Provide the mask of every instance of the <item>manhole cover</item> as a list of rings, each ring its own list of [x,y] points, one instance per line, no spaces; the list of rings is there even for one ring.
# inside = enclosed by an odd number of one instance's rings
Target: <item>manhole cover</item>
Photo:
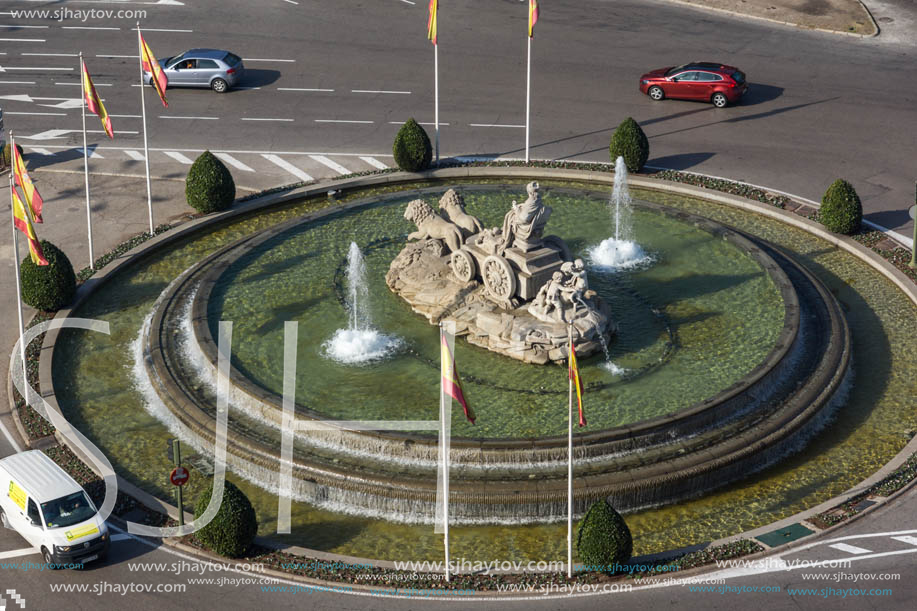
[[[881,17],[877,20],[880,22],[885,23],[890,23],[894,21],[894,19],[889,17]]]

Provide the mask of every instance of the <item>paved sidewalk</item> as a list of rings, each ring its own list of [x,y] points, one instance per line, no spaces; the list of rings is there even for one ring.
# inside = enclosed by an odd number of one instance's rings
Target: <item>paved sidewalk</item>
[[[760,18],[801,27],[868,36],[876,34],[876,25],[860,0],[667,0],[674,3],[687,4],[732,13],[742,16]]]

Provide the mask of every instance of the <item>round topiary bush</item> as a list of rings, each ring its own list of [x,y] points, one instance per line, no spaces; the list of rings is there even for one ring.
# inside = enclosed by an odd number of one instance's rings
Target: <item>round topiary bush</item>
[[[394,141],[393,150],[394,159],[399,168],[405,171],[415,172],[427,169],[430,165],[432,157],[432,146],[425,130],[411,117],[399,130]]]
[[[5,142],[2,148],[2,152],[0,152],[0,160],[3,166],[11,166],[12,154],[11,147],[9,142]],[[21,146],[17,144],[16,147],[20,155],[24,154]]]
[[[832,232],[850,235],[859,230],[862,220],[862,206],[860,198],[851,184],[844,179],[837,179],[827,190],[822,199],[822,205],[819,212],[819,221]]]
[[[623,157],[628,171],[637,173],[645,164],[649,155],[649,145],[647,137],[637,122],[628,116],[616,129],[612,136],[609,149],[612,163],[615,163],[619,156]]]
[[[76,277],[71,263],[66,255],[53,244],[41,239],[40,243],[45,259],[50,263],[46,266],[40,266],[33,263],[30,256],[26,256],[21,263],[20,274],[22,287],[22,298],[25,303],[38,310],[47,311],[56,311],[70,304],[75,296],[76,288]]]
[[[231,174],[223,163],[209,151],[205,151],[193,162],[186,179],[186,196],[188,205],[204,214],[225,209],[230,206],[235,198],[236,188]]]
[[[580,559],[584,564],[595,567],[605,567],[605,572],[610,572],[614,565],[625,563],[632,555],[632,536],[622,516],[605,500],[594,502],[580,523],[576,542]]]
[[[229,481],[224,481],[225,485],[222,502],[216,515],[212,521],[195,533],[198,539],[216,553],[230,557],[239,557],[247,551],[254,539],[257,531],[257,521],[255,512],[249,500],[242,491]],[[210,484],[203,492],[198,500],[195,510],[195,521],[203,514],[209,504],[213,489],[212,480]]]

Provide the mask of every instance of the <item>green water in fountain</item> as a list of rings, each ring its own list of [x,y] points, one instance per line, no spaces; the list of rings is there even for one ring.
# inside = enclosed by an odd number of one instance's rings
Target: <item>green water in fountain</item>
[[[636,555],[719,538],[780,519],[842,492],[884,464],[905,445],[914,428],[912,399],[917,393],[917,308],[889,282],[866,265],[809,234],[763,218],[706,202],[635,190],[635,198],[651,200],[691,211],[761,236],[795,253],[834,292],[844,307],[852,330],[855,373],[853,390],[834,423],[800,454],[747,480],[693,501],[626,516],[634,537]],[[257,215],[192,241],[185,241],[156,256],[141,262],[100,289],[76,315],[110,321],[111,336],[77,331],[63,331],[54,360],[54,385],[60,405],[66,417],[104,451],[119,474],[162,498],[172,498],[165,444],[171,433],[146,412],[131,379],[130,346],[153,302],[169,281],[194,262],[228,242],[326,204],[320,201]],[[346,516],[293,502],[293,534],[279,538],[312,548],[372,558],[438,560],[442,555],[442,538],[428,526],[413,526]],[[453,527],[450,538],[453,556],[481,559],[564,560],[566,524],[522,526]],[[277,498],[230,474],[251,499],[259,517],[261,535],[275,532]],[[185,498],[194,499],[203,481],[194,473]],[[688,343],[682,328],[681,342]]]
[[[385,286],[385,271],[404,245],[403,235],[414,228],[402,217],[405,200],[395,199],[394,203],[289,230],[263,243],[228,267],[212,294],[208,316],[214,338],[219,320],[234,321],[233,363],[251,380],[282,395],[283,327],[285,320],[299,321],[297,402],[335,419],[435,420],[438,412],[438,336],[434,327]],[[729,242],[682,221],[638,208],[634,215],[637,241],[658,260],[647,269],[618,273],[589,270],[590,287],[609,303],[620,331],[610,346],[611,361],[626,371],[623,376],[608,372],[604,354],[581,360],[582,376],[588,398],[589,430],[612,427],[667,414],[706,399],[741,379],[771,351],[784,319],[783,302],[771,280],[755,261]],[[523,438],[565,434],[567,423],[559,416],[567,397],[567,376],[562,367],[528,365],[458,340],[456,357],[468,400],[478,408],[475,426],[462,419],[453,419],[453,436]],[[364,247],[373,327],[403,340],[403,348],[384,360],[365,365],[344,365],[326,356],[323,343],[348,323],[348,313],[335,292],[335,275],[340,283],[350,241]],[[554,209],[545,232],[562,236],[578,257],[613,232],[605,197],[547,192],[544,201]],[[499,226],[516,193],[503,190],[466,193],[466,208],[487,226]]]

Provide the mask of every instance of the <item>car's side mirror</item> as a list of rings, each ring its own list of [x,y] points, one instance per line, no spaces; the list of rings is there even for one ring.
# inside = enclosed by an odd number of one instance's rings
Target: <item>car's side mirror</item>
[[[40,521],[32,517],[30,517],[30,523],[34,526],[40,527],[41,526]]]

